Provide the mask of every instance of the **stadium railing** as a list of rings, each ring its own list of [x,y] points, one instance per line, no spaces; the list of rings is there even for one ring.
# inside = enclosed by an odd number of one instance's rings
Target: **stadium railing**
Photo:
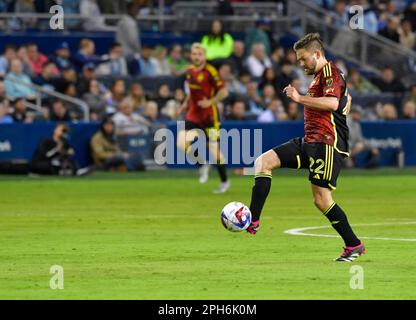
[[[41,111],[43,106],[42,105],[42,100],[44,96],[47,96],[58,99],[76,106],[82,111],[83,115],[83,120],[88,122],[90,118],[89,107],[87,103],[82,100],[68,96],[53,90],[47,89],[35,84],[31,84],[21,81],[17,79],[9,79],[7,80],[23,86],[30,88],[36,92],[36,97],[34,103],[26,102],[26,105],[30,108],[36,111]]]
[[[293,30],[300,36],[309,32],[319,32],[331,52],[347,60],[354,62],[362,68],[378,73],[380,69],[385,66],[391,66],[397,74],[408,77],[404,81],[409,83],[415,80],[412,75],[415,71],[416,53],[390,40],[376,34],[373,34],[365,30],[357,29],[354,30],[346,26],[342,28],[335,27],[333,23],[327,23],[326,18],[330,16],[330,12],[312,3],[302,0],[292,0],[288,2],[288,16],[297,16],[298,18]]]

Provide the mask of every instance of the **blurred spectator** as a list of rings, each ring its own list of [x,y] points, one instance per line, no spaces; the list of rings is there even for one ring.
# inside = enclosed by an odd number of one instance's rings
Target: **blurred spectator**
[[[264,51],[266,55],[269,55],[271,51],[271,46],[269,37],[267,33],[270,29],[271,21],[265,18],[262,18],[256,21],[256,27],[252,30],[247,33],[245,39],[245,49],[246,55],[250,55],[252,52],[252,48],[255,44],[260,43],[263,45]]]
[[[93,64],[96,66],[102,63],[107,62],[110,60],[108,59],[103,59],[99,57],[95,56],[95,44],[92,40],[86,39],[82,39],[79,46],[79,50],[73,57],[73,61],[74,65],[78,72],[82,71],[83,67],[87,64]]]
[[[71,84],[75,85],[78,81],[78,79],[77,74],[75,70],[71,68],[67,68],[69,69],[63,69],[61,72],[61,77],[57,78],[55,82],[55,87],[57,92],[64,93],[67,89],[70,84]]]
[[[257,120],[258,122],[267,123],[279,121],[288,119],[287,118],[287,116],[284,110],[284,108],[281,100],[277,98],[273,98],[267,106],[266,110],[261,113],[258,117]]]
[[[242,121],[247,120],[246,113],[246,107],[244,101],[240,100],[237,100],[231,105],[230,112],[225,116],[225,120],[238,121]]]
[[[26,46],[27,50],[28,58],[32,72],[35,76],[36,76],[40,75],[44,66],[48,61],[48,59],[44,54],[40,53],[38,49],[38,45],[34,43],[30,43]]]
[[[395,42],[398,43],[400,42],[400,36],[398,32],[399,22],[398,18],[396,17],[390,17],[388,20],[387,25],[385,28],[379,31],[379,34],[390,40]]]
[[[122,48],[120,44],[116,42],[111,45],[109,50],[109,54],[102,56],[102,60],[109,61],[103,63],[98,66],[96,70],[96,74],[100,76],[128,76],[128,70],[126,58],[123,55]]]
[[[101,13],[101,11],[97,3],[97,0],[80,0],[80,8],[79,6],[80,13],[83,18],[83,27],[85,31],[114,31],[114,28],[105,24],[105,20]]]
[[[77,85],[77,90],[78,92],[81,96],[85,93],[89,91],[89,85],[90,81],[96,79],[95,68],[97,67],[92,63],[88,63],[83,66],[82,73],[79,78]]]
[[[120,172],[126,172],[128,168],[127,169],[127,164],[128,154],[122,152],[120,148],[117,143],[115,133],[115,126],[113,121],[109,118],[105,118],[101,123],[100,128],[90,141],[91,155],[98,169],[107,170],[114,170]]]
[[[23,72],[24,73],[30,76],[34,75],[33,74],[30,61],[29,60],[28,51],[26,46],[25,45],[22,45],[17,49],[16,54],[18,59],[22,62]]]
[[[299,109],[299,104],[293,101],[290,101],[287,107],[287,111],[286,112],[287,116],[287,120],[291,120],[295,121],[298,120],[302,120],[303,116]]]
[[[10,44],[6,44],[4,48],[4,52],[2,56],[0,58],[0,77],[4,77],[7,73],[12,60],[16,58],[16,48],[14,45]]]
[[[241,74],[247,71],[247,70],[245,66],[245,59],[244,53],[245,49],[244,42],[237,40],[236,42],[235,40],[233,47],[233,51],[231,55],[227,60],[227,61],[230,66],[232,70],[232,73],[238,77]]]
[[[94,79],[89,81],[89,91],[83,95],[82,99],[87,103],[90,109],[90,116],[92,121],[97,121],[101,120],[105,117],[106,113],[106,108],[107,102],[103,95],[101,94],[99,82]]]
[[[404,19],[411,21],[412,29],[414,32],[416,29],[416,1],[410,1],[404,12]]]
[[[250,56],[247,59],[247,66],[250,73],[252,77],[256,78],[260,78],[263,74],[265,69],[268,68],[272,67],[272,65],[271,61],[267,55],[266,54],[265,49],[263,44],[259,43],[255,43],[252,47],[252,51]]]
[[[273,65],[273,69],[276,71],[279,71],[280,69],[280,65],[282,62],[284,58],[285,54],[284,49],[280,46],[275,46],[274,49],[273,49],[270,57]]]
[[[157,105],[159,110],[163,109],[168,101],[172,98],[170,90],[168,85],[166,84],[161,84],[158,89],[156,98],[154,99]]]
[[[13,99],[22,97],[31,100],[35,99],[36,93],[32,88],[28,87],[33,84],[29,76],[23,73],[23,67],[21,61],[18,59],[14,59],[11,61],[10,72],[6,75],[4,84],[5,84],[6,95],[9,99]]]
[[[225,32],[222,22],[217,19],[212,22],[210,34],[204,35],[201,42],[206,50],[206,57],[208,61],[212,61],[218,59],[223,59],[227,58],[232,54],[234,42],[233,38],[230,34]]]
[[[58,124],[54,130],[52,138],[46,138],[40,142],[34,154],[31,164],[31,172],[40,174],[51,175],[60,175],[64,176],[83,175],[87,174],[91,171],[87,168],[79,169],[74,159],[75,152],[69,143],[69,137],[70,129],[64,124]]]
[[[182,56],[182,46],[178,44],[176,44],[171,48],[167,61],[171,69],[171,73],[174,75],[178,75],[183,74],[189,64],[187,60]]]
[[[112,118],[116,126],[116,134],[120,136],[127,135],[133,135],[141,133],[147,133],[150,125],[149,121],[148,121],[143,117],[133,112],[133,108],[128,101],[124,101],[119,105],[119,110]]]
[[[412,101],[406,101],[403,106],[402,110],[403,118],[405,119],[412,120],[416,119],[416,104]]]
[[[251,115],[257,115],[261,114],[264,110],[263,101],[259,94],[258,93],[257,87],[257,83],[253,81],[249,82],[246,86],[247,90],[248,102],[248,113]]]
[[[395,76],[393,69],[390,67],[385,67],[384,69],[383,67],[381,78],[376,78],[371,81],[383,92],[402,92],[406,91],[404,86],[399,79],[396,79]]]
[[[149,45],[144,45],[141,50],[140,56],[136,54],[136,55],[132,63],[131,62],[130,72],[133,76],[137,75],[149,77],[153,77],[156,76],[157,68],[156,63],[152,57],[152,49]]]
[[[146,102],[146,97],[144,91],[144,90],[141,84],[137,82],[134,82],[130,87],[129,93],[127,97],[126,98],[127,102],[131,104],[133,108],[134,112],[142,113]]]
[[[50,114],[50,120],[54,122],[67,122],[72,121],[71,117],[67,109],[62,100],[57,99],[53,101]]]
[[[273,99],[275,98],[276,94],[274,87],[270,84],[266,84],[268,85],[265,85],[262,92],[263,104],[266,105],[270,104]]]
[[[165,107],[161,110],[161,114],[167,117],[172,120],[177,118],[177,114],[185,98],[185,92],[180,88],[179,88],[175,90],[174,94],[174,98],[170,100],[167,102]]]
[[[398,116],[397,115],[397,111],[394,105],[389,103],[385,103],[381,108],[380,113],[380,118],[383,120],[396,120]]]
[[[156,102],[152,101],[148,101],[145,105],[143,115],[145,119],[149,121],[149,123],[156,123],[165,122],[169,120],[169,119],[164,116],[165,115],[160,114],[158,106]]]
[[[348,78],[347,83],[349,89],[352,95],[353,94],[379,94],[380,92],[379,88],[366,79],[360,74],[358,70],[354,69],[350,69]]]
[[[398,31],[400,39],[400,44],[405,47],[411,50],[415,49],[415,34],[412,30],[412,26],[410,21],[408,20],[402,20],[401,25],[401,26]]]
[[[347,122],[349,129],[350,134],[349,137],[350,157],[346,159],[346,166],[350,168],[355,166],[356,156],[364,152],[369,153],[365,160],[365,168],[373,168],[378,165],[379,157],[379,150],[375,147],[371,146],[368,142],[366,142],[363,136],[360,122],[362,113],[363,111],[361,107],[353,106],[348,117],[347,118]]]
[[[156,65],[156,75],[159,76],[164,76],[171,75],[171,69],[169,64],[167,60],[167,50],[165,47],[158,45],[154,50],[154,61]]]
[[[330,12],[329,20],[328,18],[326,22],[337,29],[341,28],[347,25],[348,25],[349,21],[347,5],[345,0],[336,0],[334,6],[334,11]]]
[[[58,0],[60,2],[56,4],[58,4],[62,6],[63,10],[66,15],[77,14],[79,14],[80,2],[80,0]],[[66,19],[65,22],[65,28],[75,28],[80,27],[81,23],[82,22],[78,19]],[[46,12],[50,10],[48,10],[43,11]],[[55,0],[56,3],[58,1],[56,0]]]
[[[59,75],[58,70],[53,62],[47,62],[44,66],[42,72],[38,77],[34,78],[33,82],[38,85],[44,88],[52,91],[55,90],[55,81],[58,76]]]
[[[73,68],[73,65],[71,61],[71,54],[69,46],[67,42],[62,42],[56,47],[55,52],[51,59],[55,64],[58,68],[60,70]]]
[[[117,109],[124,99],[125,99],[126,95],[126,90],[125,81],[121,79],[119,79],[114,81],[111,87],[109,94],[107,98],[107,104],[115,109]]]
[[[409,89],[405,94],[403,100],[406,101],[410,100],[416,104],[416,84],[412,84]]]
[[[9,124],[14,122],[14,121],[13,117],[9,114],[9,107],[8,100],[2,97],[0,97],[0,124]]]
[[[275,72],[274,68],[270,67],[268,68],[266,68],[263,73],[262,78],[259,84],[259,90],[263,90],[263,88],[267,85],[271,85],[274,87],[275,91],[279,91],[279,87]]]
[[[137,23],[136,18],[138,11],[138,6],[134,2],[130,2],[132,3],[127,4],[127,12],[120,20],[117,25],[116,37],[116,41],[122,45],[124,55],[129,56],[133,56],[141,52],[140,33],[139,28]]]
[[[231,73],[231,68],[229,64],[227,63],[223,63],[218,70],[220,78],[226,83],[227,87],[228,90],[230,94],[245,94],[246,92],[245,86],[238,80],[236,78],[232,72]]]
[[[17,98],[12,101],[12,105],[13,109],[12,116],[14,122],[27,123],[33,123],[34,119],[34,115],[27,111],[26,104],[26,102],[24,98]]]

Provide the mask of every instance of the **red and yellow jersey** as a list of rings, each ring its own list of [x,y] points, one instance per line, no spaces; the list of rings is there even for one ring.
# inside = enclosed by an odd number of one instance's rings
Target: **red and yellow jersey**
[[[198,102],[205,99],[212,99],[216,95],[218,91],[224,87],[224,83],[221,79],[216,69],[211,64],[207,64],[199,71],[195,66],[191,65],[186,72],[186,79],[189,89],[190,99],[190,103],[188,111],[186,115],[186,120],[193,122],[202,128],[207,127],[214,127],[219,128],[219,122],[217,106],[213,104],[211,107],[205,108],[198,106]]]
[[[322,111],[311,108],[306,105],[304,107],[304,120],[305,142],[318,142],[333,146],[335,150],[348,157],[348,137],[349,133],[346,121],[346,116],[349,112],[347,104],[348,91],[346,87],[346,81],[344,76],[340,70],[329,61],[315,76],[306,95],[313,97],[325,97],[332,96],[337,98],[339,102],[337,111]]]

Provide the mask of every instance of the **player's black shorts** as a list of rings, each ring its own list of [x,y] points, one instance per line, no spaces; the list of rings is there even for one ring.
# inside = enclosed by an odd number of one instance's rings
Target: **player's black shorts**
[[[214,123],[208,122],[203,124],[203,125],[195,123],[191,121],[187,120],[185,120],[185,130],[187,131],[195,129],[198,129],[203,130],[206,136],[207,140],[214,141],[219,141],[220,136],[219,131],[219,125],[215,126]]]
[[[343,160],[343,156],[334,149],[334,147],[323,143],[310,143],[306,142],[301,138],[296,138],[273,149],[276,152],[280,159],[282,168],[305,169],[309,169],[309,180],[315,185],[333,190],[336,190],[336,182],[342,166]]]

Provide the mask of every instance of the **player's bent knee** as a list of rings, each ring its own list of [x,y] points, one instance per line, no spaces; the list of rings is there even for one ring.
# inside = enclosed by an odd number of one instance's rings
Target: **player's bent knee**
[[[257,173],[262,172],[270,172],[277,167],[278,167],[280,162],[277,156],[277,154],[271,155],[271,154],[267,152],[258,157],[255,161],[255,170]]]

